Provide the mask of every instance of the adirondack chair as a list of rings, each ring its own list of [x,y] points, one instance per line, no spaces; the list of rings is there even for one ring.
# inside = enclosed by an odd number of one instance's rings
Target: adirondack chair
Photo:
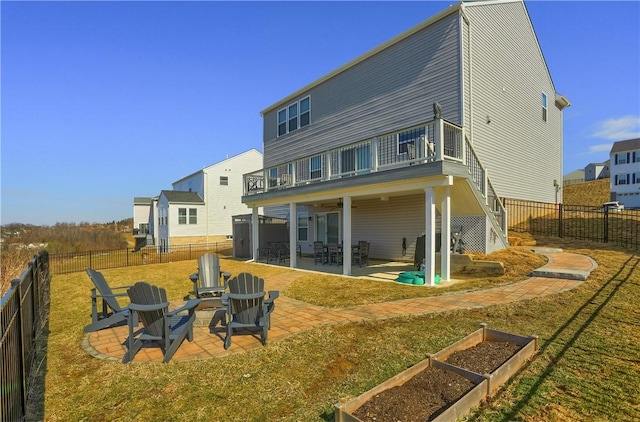
[[[226,294],[222,301],[227,303],[227,334],[224,343],[224,348],[227,349],[231,346],[231,339],[235,329],[248,329],[258,330],[261,334],[261,341],[264,346],[267,342],[267,334],[270,327],[270,315],[273,311],[275,306],[274,301],[279,295],[279,291],[268,291],[268,299],[265,300],[264,279],[260,278],[249,273],[242,273],[228,282],[230,292]]]
[[[91,289],[92,311],[92,322],[83,329],[85,333],[96,331],[106,328],[126,324],[130,313],[127,307],[122,307],[118,301],[117,297],[127,297],[126,289],[132,286],[122,286],[111,288],[101,272],[88,268],[86,270],[87,274],[95,286]],[[118,294],[113,292],[118,290]]]
[[[219,297],[227,290],[227,284],[230,274],[221,270],[218,256],[208,253],[198,258],[198,272],[190,275],[190,278],[194,285],[194,293],[197,298],[202,298]]]
[[[180,308],[170,311],[165,289],[160,288],[145,282],[138,282],[126,291],[131,301],[129,309],[136,312],[143,326],[141,330],[136,328],[138,324],[134,323],[133,319],[129,319],[129,335],[126,341],[127,350],[121,362],[126,363],[130,362],[145,343],[154,342],[159,344],[163,352],[163,363],[168,363],[182,343],[185,338],[189,341],[193,341],[193,324],[195,320],[195,310],[201,299],[190,299]]]

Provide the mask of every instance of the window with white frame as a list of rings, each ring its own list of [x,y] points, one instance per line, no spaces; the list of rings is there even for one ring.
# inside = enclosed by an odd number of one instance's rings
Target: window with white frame
[[[548,109],[548,101],[547,94],[543,92],[542,95],[541,99],[542,111],[542,119],[545,123],[547,121]]]
[[[228,176],[220,176],[220,185],[225,186],[227,186],[229,183]]]
[[[298,232],[298,241],[308,241],[308,231],[309,219],[308,212],[298,212],[297,216],[298,220],[297,228]]]
[[[320,179],[322,176],[322,156],[318,155],[317,156],[311,157],[310,160],[310,178],[313,179]]]
[[[178,208],[178,224],[180,225],[193,224],[197,224],[197,208]],[[188,220],[187,217],[187,211],[188,213]]]
[[[278,137],[294,131],[310,124],[310,97],[308,96],[298,101],[293,103],[278,111],[277,115],[278,133]]]

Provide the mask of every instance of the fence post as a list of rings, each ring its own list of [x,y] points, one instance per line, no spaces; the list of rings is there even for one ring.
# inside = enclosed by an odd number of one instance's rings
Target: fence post
[[[608,207],[604,207],[604,222],[603,226],[604,228],[603,239],[604,243],[608,243],[608,232],[609,220],[608,215],[609,217],[609,211]]]
[[[563,204],[559,202],[558,207],[558,236],[563,239]]]
[[[27,398],[26,385],[27,374],[26,371],[24,339],[23,325],[24,321],[23,316],[21,281],[20,279],[15,279],[11,281],[11,285],[15,290],[15,294],[17,298],[16,320],[13,321],[18,332],[19,362],[18,361],[19,369],[19,373],[22,381],[17,384],[15,379],[10,380],[13,384],[12,388],[19,384],[20,394],[20,415],[25,415],[26,409],[26,402]]]

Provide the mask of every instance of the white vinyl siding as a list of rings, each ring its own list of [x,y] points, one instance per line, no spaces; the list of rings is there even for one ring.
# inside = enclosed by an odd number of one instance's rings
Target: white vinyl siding
[[[555,90],[524,5],[520,2],[498,3],[471,3],[465,3],[465,12],[470,21],[470,51],[462,57],[470,57],[472,127],[473,145],[497,192],[501,197],[555,203],[555,192],[553,181],[562,179],[562,111],[555,106],[554,100]],[[541,117],[541,92],[548,93],[547,123]]]

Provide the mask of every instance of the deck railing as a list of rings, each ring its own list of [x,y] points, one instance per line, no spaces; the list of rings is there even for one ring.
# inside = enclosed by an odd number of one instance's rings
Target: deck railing
[[[466,166],[475,186],[484,198],[499,226],[506,236],[506,211],[499,197],[488,179],[486,171],[465,135],[463,128],[439,118],[425,123],[398,131],[380,135],[321,153],[305,157],[244,175],[244,194],[249,195],[341,178],[351,177],[374,172],[378,172],[405,166],[435,162],[445,160],[459,162]]]
[[[443,160],[463,162],[465,158],[462,128],[441,119],[437,119],[422,124],[357,142],[321,153],[308,156],[244,175],[244,194],[249,195],[341,178],[349,177],[401,167],[418,163],[426,163]]]

